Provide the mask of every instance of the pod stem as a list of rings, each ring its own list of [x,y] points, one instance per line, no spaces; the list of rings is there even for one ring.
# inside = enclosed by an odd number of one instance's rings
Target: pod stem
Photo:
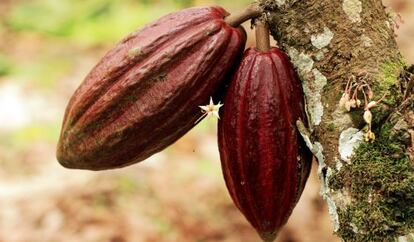
[[[225,18],[225,22],[234,27],[238,27],[239,26],[244,22],[250,19],[259,17],[262,13],[262,11],[258,4],[256,3],[251,3],[247,8],[240,12],[235,14],[230,15]]]
[[[270,44],[270,33],[268,25],[264,22],[259,20],[257,21],[256,22],[255,30],[256,36],[256,47],[258,51],[263,52],[269,51],[271,49]]]

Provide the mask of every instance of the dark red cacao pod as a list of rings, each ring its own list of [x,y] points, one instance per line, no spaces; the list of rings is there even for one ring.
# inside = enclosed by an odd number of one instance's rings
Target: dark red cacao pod
[[[218,139],[220,155],[224,177],[230,194],[235,204],[265,241],[273,241],[278,231],[287,221],[303,190],[311,168],[312,155],[302,140],[295,124],[298,119],[306,120],[301,84],[287,56],[277,48],[264,52],[253,49],[247,50],[237,71],[227,91],[221,116],[218,126]]]
[[[99,170],[123,167],[143,160],[167,147],[188,132],[202,114],[198,106],[207,104],[210,97],[217,93],[224,84],[233,66],[237,65],[244,49],[246,38],[243,28],[234,28],[223,20],[229,14],[221,7],[188,8],[187,9],[167,15],[128,36],[107,53],[91,71],[72,97],[67,107],[57,151],[57,159],[64,166],[69,168]]]

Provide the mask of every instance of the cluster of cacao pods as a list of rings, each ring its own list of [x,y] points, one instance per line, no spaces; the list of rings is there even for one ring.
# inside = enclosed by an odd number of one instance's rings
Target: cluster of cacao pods
[[[218,142],[224,177],[230,194],[235,204],[265,241],[272,241],[281,227],[288,219],[301,194],[310,170],[312,156],[301,139],[294,123],[299,119],[306,121],[301,84],[287,56],[278,49],[269,47],[269,33],[258,27],[258,37],[264,45],[244,51],[246,40],[245,31],[239,25],[247,19],[258,17],[262,12],[253,5],[240,15],[231,16],[221,7],[190,8],[167,15],[128,36],[107,53],[88,75],[72,97],[66,109],[57,151],[57,159],[64,166],[69,168],[99,170],[117,168],[139,162],[169,146],[191,129],[200,117],[199,106],[206,103],[211,97],[220,98],[225,95],[222,117],[218,126]]]

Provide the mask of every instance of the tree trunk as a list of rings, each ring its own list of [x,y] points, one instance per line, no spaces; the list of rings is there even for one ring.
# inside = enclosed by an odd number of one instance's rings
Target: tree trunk
[[[328,205],[335,232],[345,241],[414,241],[414,164],[413,160],[414,121],[413,68],[408,68],[397,47],[394,34],[395,22],[380,0],[268,0],[261,3],[274,38],[278,41],[278,45],[289,54],[301,77],[306,98],[310,130],[298,121],[298,127],[319,162],[318,174],[321,182],[321,194]],[[362,105],[349,111],[344,108],[344,100],[340,101],[346,89],[347,83],[354,85],[350,95],[356,94],[354,104],[346,99],[345,106]],[[383,99],[375,109],[372,101],[377,101],[384,95]]]

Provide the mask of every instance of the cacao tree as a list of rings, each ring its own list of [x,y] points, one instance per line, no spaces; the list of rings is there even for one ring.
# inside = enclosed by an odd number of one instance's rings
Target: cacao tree
[[[232,197],[238,207],[266,241],[273,241],[278,230],[286,221],[302,192],[310,166],[301,165],[302,148],[307,146],[317,161],[322,196],[327,203],[335,232],[343,241],[414,241],[414,67],[408,65],[398,49],[394,33],[395,23],[391,14],[387,12],[381,0],[307,0],[263,0],[253,4],[242,13],[228,16],[224,9],[206,8],[186,10],[168,15],[127,37],[103,58],[87,77],[68,105],[58,149],[58,158],[62,165],[72,168],[97,170],[121,167],[141,161],[171,144],[193,127],[199,119],[199,107],[218,116],[219,104],[215,106],[211,98],[208,107],[198,106],[212,95],[222,96],[219,90],[239,60],[245,41],[244,31],[237,26],[249,18],[256,18],[268,26],[279,47],[287,53],[299,73],[306,107],[303,111],[300,84],[288,62],[288,57],[277,49],[270,51],[267,31],[263,42],[259,40],[258,51],[246,51],[245,62],[254,65],[256,70],[262,68],[257,76],[250,69],[243,71],[243,60],[239,70],[252,83],[267,84],[260,89],[240,92],[239,87],[244,79],[236,75],[231,84],[226,98],[228,106],[219,133],[220,150],[225,178]],[[254,166],[255,154],[260,152],[266,142],[272,142],[264,159],[257,161],[264,169]],[[288,130],[282,135],[257,135],[256,125],[275,133],[276,128]],[[283,98],[283,104],[273,98],[269,89],[290,93]],[[287,204],[287,211],[278,213],[280,220],[271,221],[274,217],[266,213],[275,211]],[[247,58],[249,53],[253,56],[270,55],[265,61],[252,61]],[[287,116],[278,118],[269,114],[273,106]],[[289,169],[278,169],[273,166],[284,161],[289,162]],[[256,189],[245,189],[245,180],[258,184]],[[257,196],[257,191],[270,186],[271,193]],[[272,181],[258,181],[271,174],[280,176]],[[168,46],[171,50],[160,53],[157,46]],[[258,109],[266,111],[266,118],[256,114]],[[242,140],[241,136],[256,138],[255,142]],[[258,91],[261,95],[257,102],[251,101]],[[284,140],[287,145],[277,144],[274,139]],[[235,123],[242,115],[247,122]],[[280,152],[283,157],[279,162],[274,162]],[[233,97],[233,93],[248,94],[240,97]],[[244,170],[246,164],[253,164],[252,169]],[[280,179],[289,180],[283,188]],[[239,155],[254,150],[251,156]],[[278,66],[285,70],[268,70]],[[298,143],[297,129],[302,138]],[[284,83],[291,78],[295,83]],[[247,109],[245,103],[254,103]]]
[[[261,2],[273,35],[280,47],[288,53],[301,78],[305,96],[310,128],[306,129],[299,121],[298,126],[319,164],[318,173],[321,185],[321,194],[327,204],[336,234],[344,241],[414,241],[414,96],[413,91],[414,81],[413,68],[406,63],[397,46],[394,31],[395,24],[391,14],[387,12],[381,0],[306,0],[269,0]]]

